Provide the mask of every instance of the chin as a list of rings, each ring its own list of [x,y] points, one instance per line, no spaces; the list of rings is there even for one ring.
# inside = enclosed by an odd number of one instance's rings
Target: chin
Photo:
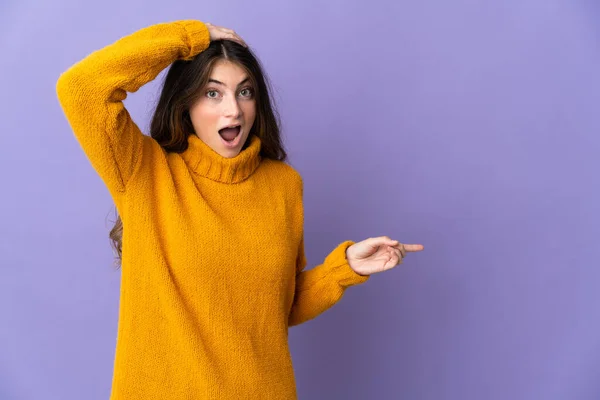
[[[225,150],[227,151],[222,152],[224,151],[219,152],[220,155],[225,158],[233,158],[237,156],[240,152],[239,150]]]

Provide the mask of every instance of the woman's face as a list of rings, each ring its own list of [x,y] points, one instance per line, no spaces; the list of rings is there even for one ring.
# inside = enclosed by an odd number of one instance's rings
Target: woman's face
[[[256,113],[255,90],[252,86],[249,77],[244,69],[238,65],[226,60],[219,60],[214,64],[208,84],[202,89],[201,97],[190,107],[190,117],[197,136],[217,153],[226,158],[231,158],[238,155],[246,141],[254,122]],[[238,127],[240,128],[224,129],[222,128]]]

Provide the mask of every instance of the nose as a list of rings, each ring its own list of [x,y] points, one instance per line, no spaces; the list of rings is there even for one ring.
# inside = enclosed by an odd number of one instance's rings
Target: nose
[[[239,106],[237,98],[234,95],[233,97],[229,96],[228,95],[224,102],[224,116],[229,118],[236,119],[240,117],[241,115],[241,107]]]

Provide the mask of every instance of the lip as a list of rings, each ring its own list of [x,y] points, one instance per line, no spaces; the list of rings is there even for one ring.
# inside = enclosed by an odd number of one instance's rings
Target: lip
[[[219,131],[226,128],[233,128],[239,126],[241,129],[241,124],[239,123],[236,123],[232,124],[219,128]]]
[[[236,147],[240,144],[242,136],[243,136],[243,130],[241,126],[242,125],[237,124],[235,125],[231,125],[223,128],[225,128],[239,126],[240,126],[240,132],[232,142],[228,142],[219,134],[218,134],[224,146],[231,149]]]

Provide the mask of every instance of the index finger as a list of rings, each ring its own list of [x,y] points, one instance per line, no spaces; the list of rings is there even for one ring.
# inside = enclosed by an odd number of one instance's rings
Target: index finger
[[[400,248],[401,245],[403,247],[405,251],[409,252],[413,252],[422,251],[424,248],[424,246],[420,244],[404,244],[400,243],[394,247]]]

